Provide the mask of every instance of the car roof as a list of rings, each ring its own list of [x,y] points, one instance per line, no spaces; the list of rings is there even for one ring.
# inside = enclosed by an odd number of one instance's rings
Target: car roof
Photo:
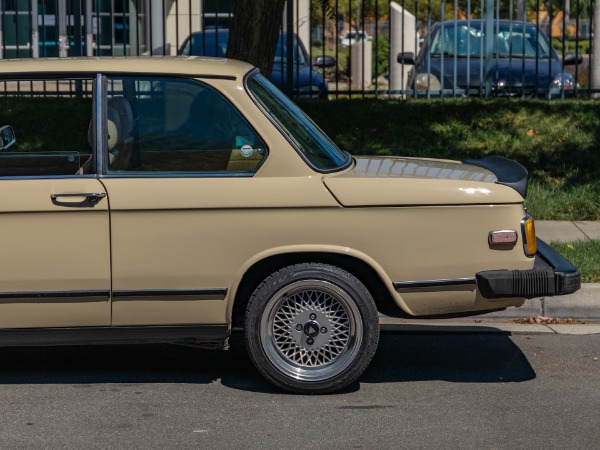
[[[73,73],[82,74],[93,74],[97,73],[114,74],[140,73],[148,74],[184,75],[202,78],[229,78],[234,79],[241,78],[254,67],[247,63],[230,59],[190,56],[186,57],[156,56],[143,56],[141,57],[95,57],[61,58],[9,59],[0,61],[0,77],[6,78],[12,75],[30,74],[35,75],[53,75]]]
[[[221,35],[229,34],[230,30],[229,28],[212,28],[201,31],[195,31],[190,34],[192,36],[198,36],[206,34],[206,35],[223,34]],[[278,33],[278,37],[282,35],[287,36],[289,33],[285,31],[281,31]],[[292,33],[293,34],[295,35],[297,33]]]

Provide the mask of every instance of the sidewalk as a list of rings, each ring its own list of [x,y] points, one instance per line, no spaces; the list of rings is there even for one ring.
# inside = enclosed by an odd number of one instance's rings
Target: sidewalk
[[[547,243],[554,242],[571,242],[579,240],[600,240],[600,221],[551,221],[535,220],[536,235]]]

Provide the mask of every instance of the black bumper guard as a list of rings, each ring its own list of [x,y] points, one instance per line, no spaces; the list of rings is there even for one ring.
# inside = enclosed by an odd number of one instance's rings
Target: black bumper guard
[[[541,239],[537,239],[537,250],[534,268],[530,270],[501,270],[483,271],[476,274],[476,279],[479,291],[485,298],[494,299],[516,297],[528,299],[538,297],[562,295],[573,293],[582,287],[580,273],[575,266]]]

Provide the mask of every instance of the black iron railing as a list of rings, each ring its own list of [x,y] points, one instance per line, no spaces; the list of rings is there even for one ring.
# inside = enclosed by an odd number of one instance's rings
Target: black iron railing
[[[330,0],[326,1],[288,0],[282,21],[282,33],[275,60],[272,80],[295,97],[338,97],[371,96],[380,98],[490,96],[537,96],[549,98],[588,97],[600,92],[600,61],[594,58],[593,22],[595,3],[591,0],[423,0]],[[116,56],[202,54],[209,56],[224,56],[234,0],[52,0],[0,0],[0,59],[81,56]],[[292,51],[294,58],[285,57]]]

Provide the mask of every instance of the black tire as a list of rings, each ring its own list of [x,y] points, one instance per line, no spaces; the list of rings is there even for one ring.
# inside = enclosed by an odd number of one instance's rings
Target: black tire
[[[255,290],[248,304],[245,319],[245,341],[250,356],[259,371],[274,384],[291,392],[307,394],[327,393],[341,389],[356,380],[368,366],[376,351],[379,337],[379,323],[377,310],[371,294],[355,276],[335,266],[317,263],[304,263],[285,267],[266,278]]]

